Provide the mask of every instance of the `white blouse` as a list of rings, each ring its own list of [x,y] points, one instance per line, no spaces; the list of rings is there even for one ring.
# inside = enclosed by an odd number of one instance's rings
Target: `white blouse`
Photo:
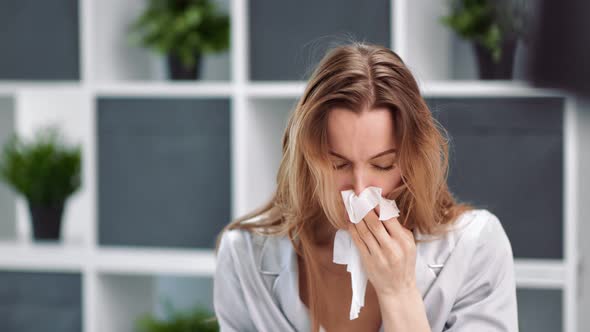
[[[516,290],[512,249],[508,238],[498,218],[486,209],[477,209],[463,213],[455,222],[452,230],[443,236],[428,242],[418,243],[416,255],[416,281],[425,305],[427,317],[432,331],[462,332],[481,331],[518,331]],[[266,236],[236,229],[225,232],[222,236],[217,256],[214,280],[214,310],[222,332],[243,331],[311,331],[309,310],[299,297],[296,253],[288,237]],[[431,238],[414,230],[415,237],[421,239]],[[384,332],[381,324],[380,332]]]

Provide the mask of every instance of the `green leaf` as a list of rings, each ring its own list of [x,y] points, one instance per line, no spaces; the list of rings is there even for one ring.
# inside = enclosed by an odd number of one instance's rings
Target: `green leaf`
[[[440,18],[440,23],[452,29],[461,37],[468,40],[485,40],[493,37],[488,36],[490,29],[499,29],[499,34],[503,36],[508,35],[514,35],[519,36],[524,34],[523,22],[527,21],[532,12],[526,9],[521,5],[519,8],[518,4],[524,2],[521,0],[452,0],[449,1],[450,13]]]
[[[135,332],[219,332],[219,327],[214,314],[203,306],[197,305],[186,311],[179,311],[174,309],[170,300],[166,299],[159,302],[163,305],[166,313],[164,319],[158,319],[150,314],[145,313],[136,318],[135,323]]]
[[[81,187],[81,149],[80,145],[70,146],[65,144],[56,127],[44,127],[38,131],[31,141],[26,141],[15,134],[7,141],[3,147],[0,159],[0,180],[6,183],[32,203],[47,205],[62,204],[66,199]]]
[[[218,13],[218,10],[213,2],[206,0],[198,0],[181,2],[172,0],[149,0],[147,8],[129,27],[129,34],[138,35],[132,40],[140,40],[142,46],[164,54],[177,54],[185,65],[191,65],[195,63],[194,54],[199,53],[220,52],[229,48],[230,21],[228,15]]]

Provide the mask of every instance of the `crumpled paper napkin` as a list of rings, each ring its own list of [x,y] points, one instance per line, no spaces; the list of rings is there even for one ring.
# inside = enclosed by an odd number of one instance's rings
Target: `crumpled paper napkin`
[[[333,254],[333,262],[339,264],[347,264],[347,271],[351,274],[352,294],[352,299],[350,311],[350,320],[357,319],[361,308],[364,304],[365,293],[367,284],[367,277],[362,265],[360,252],[358,250],[348,231],[344,229],[339,229],[335,234]],[[382,188],[373,186],[365,188],[358,197],[353,190],[340,191],[351,223],[359,223],[373,208],[379,205],[379,220],[384,221],[399,216],[399,210],[394,200],[390,200],[381,196]]]

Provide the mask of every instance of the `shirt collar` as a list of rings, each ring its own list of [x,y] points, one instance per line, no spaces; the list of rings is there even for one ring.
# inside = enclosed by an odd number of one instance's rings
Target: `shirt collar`
[[[290,272],[289,266],[294,249],[288,236],[265,236],[258,263],[258,269],[260,273],[270,275],[279,275]],[[416,252],[416,267],[415,271],[416,279],[416,284],[423,298],[436,278],[434,271],[428,266],[428,262],[421,249],[423,244],[418,242]],[[422,236],[415,229],[416,236]]]
[[[264,236],[264,242],[263,242],[258,263],[258,269],[260,273],[277,275],[288,267],[289,260],[289,256],[293,250],[292,245],[288,236]]]

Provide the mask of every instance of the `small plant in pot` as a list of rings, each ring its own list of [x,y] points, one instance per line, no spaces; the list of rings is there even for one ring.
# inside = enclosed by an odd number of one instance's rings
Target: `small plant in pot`
[[[78,190],[81,184],[80,178],[81,168],[81,146],[69,146],[65,144],[56,127],[46,127],[39,130],[33,140],[28,141],[14,134],[3,147],[0,163],[0,179],[12,187],[15,191],[23,196],[27,201],[32,222],[33,239],[37,241],[50,241],[59,240],[61,236],[61,221],[65,204],[68,197]]]
[[[205,307],[200,305],[196,305],[192,309],[185,312],[178,311],[174,308],[169,300],[164,302],[167,318],[163,319],[158,319],[149,313],[145,313],[136,318],[134,332],[218,332],[220,328],[214,313]]]
[[[453,29],[461,38],[471,41],[477,58],[480,79],[512,79],[513,67],[517,44],[520,39],[526,42],[530,39],[529,32],[529,26],[532,16],[526,0],[450,0],[450,14],[441,18],[441,23]]]
[[[200,77],[200,64],[203,54],[220,52],[229,48],[230,36],[230,23],[229,16],[219,13],[214,3],[208,0],[149,0],[147,8],[129,27],[131,42],[154,50],[167,56],[167,60],[170,78],[174,80],[194,80]]]

